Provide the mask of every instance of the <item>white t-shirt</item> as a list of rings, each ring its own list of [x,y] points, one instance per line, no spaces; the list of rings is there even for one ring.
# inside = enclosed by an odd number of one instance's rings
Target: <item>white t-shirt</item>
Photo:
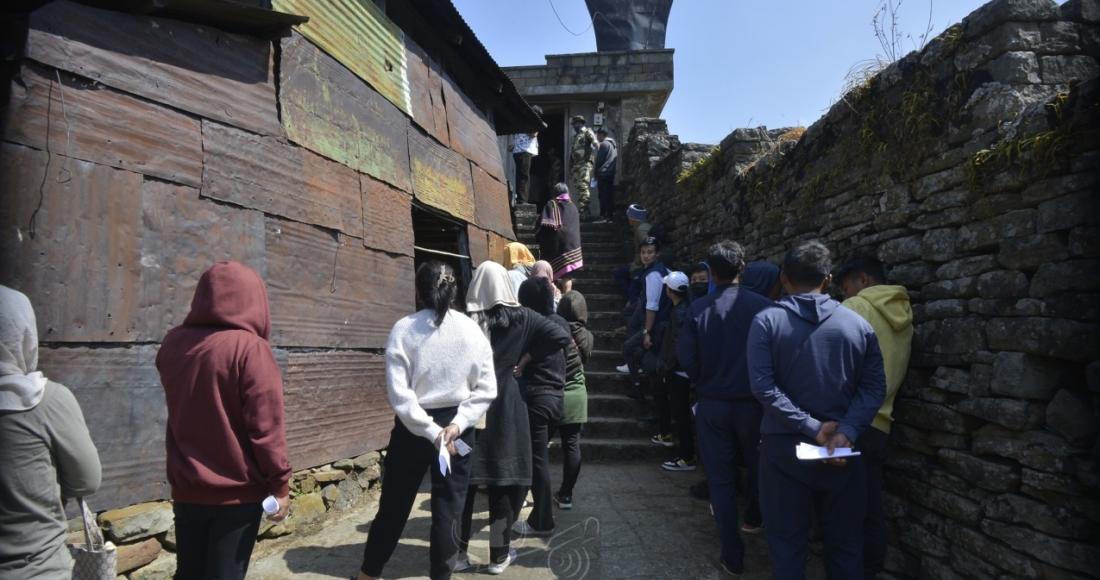
[[[663,292],[663,276],[657,271],[652,271],[645,277],[645,287],[646,301],[645,308],[649,311],[658,311],[660,306],[661,293]]]

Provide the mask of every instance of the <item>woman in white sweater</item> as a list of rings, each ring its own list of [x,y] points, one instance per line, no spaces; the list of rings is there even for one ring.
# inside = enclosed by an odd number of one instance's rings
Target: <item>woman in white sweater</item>
[[[426,469],[432,474],[430,553],[430,579],[450,579],[459,549],[453,529],[463,510],[470,476],[470,449],[474,446],[473,426],[484,416],[497,391],[492,348],[480,326],[462,313],[450,309],[458,290],[452,267],[434,261],[423,264],[416,272],[417,298],[423,309],[398,321],[391,331],[385,352],[389,402],[397,415],[386,455],[379,511],[372,522],[358,580],[372,580],[379,577],[397,545]],[[450,455],[449,474],[441,474],[440,456]]]

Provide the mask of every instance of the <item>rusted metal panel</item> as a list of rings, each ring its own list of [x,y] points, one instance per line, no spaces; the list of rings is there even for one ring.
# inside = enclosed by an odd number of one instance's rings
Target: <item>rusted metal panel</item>
[[[291,145],[275,138],[261,136],[209,121],[203,121],[204,166],[202,195],[303,222],[338,230],[357,237],[362,236],[362,214],[359,177],[353,169],[322,157],[306,149]]]
[[[488,236],[487,232],[471,224],[467,224],[467,235],[471,265],[475,267],[481,263],[490,259],[490,254]]]
[[[369,176],[360,174],[363,213],[362,211],[363,244],[367,247],[398,254],[413,256],[414,234],[412,219],[411,196]]]
[[[170,328],[183,322],[188,312],[195,287],[201,274],[215,262],[223,260],[235,260],[246,264],[264,276],[265,272],[264,231],[264,218],[261,212],[224,205],[201,199],[197,189],[155,180],[146,180],[141,188],[142,220],[144,228],[141,234],[141,288],[138,319],[140,340],[159,342]]]
[[[471,163],[477,224],[484,229],[490,230],[509,238],[514,238],[508,189],[506,185],[498,181],[476,164]]]
[[[273,345],[342,348],[383,348],[394,321],[414,311],[413,258],[406,256],[398,256],[364,248],[362,240],[326,231],[310,225],[267,216],[265,227],[267,263],[267,280],[272,315]]]
[[[466,95],[448,78],[444,77],[442,81],[447,111],[447,119],[452,148],[480,166],[491,175],[500,181],[505,181],[503,165],[498,146],[497,136],[491,124]]]
[[[287,366],[284,388],[284,400],[286,416],[286,433],[291,464],[295,470],[320,465],[386,447],[389,433],[393,426],[393,412],[387,400],[384,358],[377,354],[358,352],[327,352],[305,353],[288,352],[286,356]]]
[[[468,160],[452,150],[441,145],[415,129],[410,129],[408,138],[412,165],[413,183],[413,190],[415,197],[428,205],[447,212],[467,222],[475,222],[475,212],[472,179]]]
[[[306,37],[361,79],[368,83],[387,99],[408,114],[412,115],[409,93],[403,31],[389,20],[384,11],[371,0],[273,0],[273,8],[279,11],[308,16],[310,21],[295,27]]]
[[[411,191],[408,149],[408,118],[398,109],[337,62],[296,33],[282,43],[280,98],[283,122],[289,139],[320,154],[387,182],[405,191]]]
[[[0,211],[0,283],[26,292],[35,306],[40,340],[50,342],[131,341],[139,338],[140,321],[137,306],[139,297],[142,175],[80,160],[54,155],[47,165],[47,153],[5,142],[0,146],[0,191],[5,196]]]
[[[72,157],[195,186],[201,183],[201,136],[199,121],[83,80],[78,80],[65,73],[60,74],[63,82],[59,84],[54,73],[35,66],[23,66],[21,73],[22,81],[12,80],[10,102],[7,110],[5,139]]]
[[[39,367],[47,377],[68,387],[74,394],[80,405],[103,468],[103,483],[92,499],[93,507],[98,510],[116,508],[151,500],[168,498],[169,494],[165,468],[165,429],[167,414],[163,391],[154,363],[157,346],[139,345],[127,348],[39,348]]]
[[[446,116],[446,108],[443,98],[442,80],[437,69],[438,65],[432,60],[422,48],[406,37],[406,56],[408,64],[408,74],[413,121],[444,145],[450,145]]]
[[[28,58],[101,82],[106,85],[209,118],[264,134],[282,134],[278,118],[273,73],[273,52],[271,42],[184,22],[98,9],[66,1],[51,2],[32,14],[26,49]]]
[[[499,235],[492,232],[488,232],[489,256],[490,260],[503,264],[505,263],[506,247],[512,240]]]

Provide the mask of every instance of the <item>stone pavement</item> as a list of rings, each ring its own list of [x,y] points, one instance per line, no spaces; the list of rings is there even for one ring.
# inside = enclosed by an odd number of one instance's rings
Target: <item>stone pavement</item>
[[[588,464],[583,467],[571,511],[556,511],[557,533],[550,539],[527,539],[513,544],[521,554],[518,560],[500,579],[627,580],[686,579],[715,580],[727,578],[717,567],[717,533],[706,502],[691,499],[686,488],[702,477],[701,473],[668,473],[652,463],[642,464]],[[369,524],[378,506],[373,502],[326,522],[322,529],[314,534],[265,542],[253,561],[248,577],[253,580],[346,578],[357,571]],[[385,571],[386,580],[427,578],[429,520],[427,487],[422,487],[402,540]],[[746,536],[749,569],[743,577],[751,580],[770,578],[764,535]],[[487,557],[487,513],[483,495],[475,519],[476,535],[470,558],[483,563]],[[809,565],[809,579],[824,577],[815,558]],[[482,571],[455,575],[456,579],[488,578]],[[560,468],[555,467],[555,479],[560,476]]]

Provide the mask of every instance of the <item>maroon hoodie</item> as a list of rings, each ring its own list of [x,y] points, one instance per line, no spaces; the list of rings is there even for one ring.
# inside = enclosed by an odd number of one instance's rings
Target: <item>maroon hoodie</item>
[[[190,312],[183,324],[168,331],[155,361],[164,387],[168,411],[166,442],[168,478],[174,500],[185,503],[219,505],[260,502],[269,494],[286,496],[291,472],[286,451],[281,373],[267,340],[270,332],[270,316],[265,284],[256,272],[237,262],[219,262],[204,273],[197,285]]]

